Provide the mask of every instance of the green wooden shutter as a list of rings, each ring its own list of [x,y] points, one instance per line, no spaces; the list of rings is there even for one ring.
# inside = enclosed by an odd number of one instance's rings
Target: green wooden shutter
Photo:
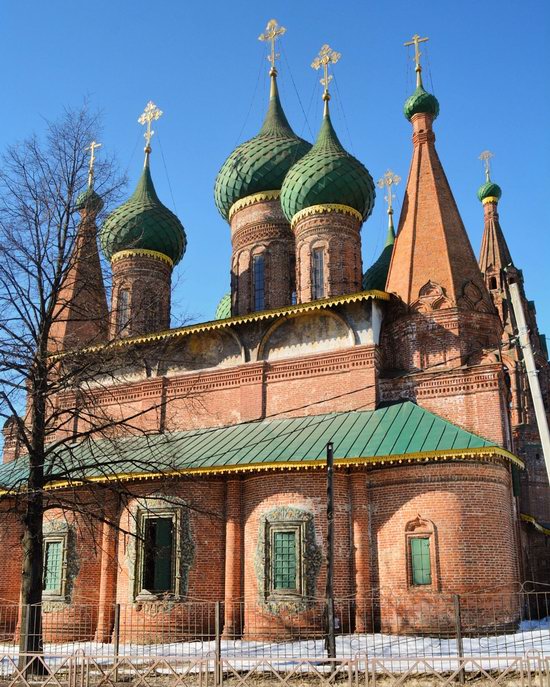
[[[430,585],[432,581],[431,576],[430,545],[430,539],[427,537],[414,537],[410,539],[411,568],[412,572],[412,585]]]
[[[44,573],[43,588],[45,592],[61,594],[62,570],[62,541],[48,541],[45,543],[44,556]]]
[[[172,584],[172,563],[173,541],[173,522],[171,518],[156,518],[155,547],[154,586],[154,591],[158,592],[169,591],[173,591]]]
[[[273,534],[273,558],[272,562],[273,578],[273,589],[287,589],[296,590],[297,584],[296,535],[296,531],[275,531]]]

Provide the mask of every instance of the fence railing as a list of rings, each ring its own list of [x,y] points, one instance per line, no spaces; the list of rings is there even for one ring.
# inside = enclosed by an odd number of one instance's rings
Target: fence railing
[[[231,602],[195,602],[166,599],[147,603],[114,604],[101,608],[96,604],[67,604],[60,602],[45,602],[38,613],[22,613],[18,605],[0,606],[0,650],[4,655],[17,656],[22,633],[31,639],[25,646],[43,647],[44,656],[63,657],[82,651],[88,656],[129,656],[146,658],[240,660],[268,659],[272,660],[327,659],[326,603],[317,599],[305,600],[277,599]],[[399,595],[386,592],[361,600],[335,600],[336,654],[337,659],[353,659],[358,655],[384,659],[435,658],[479,656],[520,657],[530,653],[550,657],[550,592],[451,595],[415,593]],[[22,618],[28,621],[22,631]]]

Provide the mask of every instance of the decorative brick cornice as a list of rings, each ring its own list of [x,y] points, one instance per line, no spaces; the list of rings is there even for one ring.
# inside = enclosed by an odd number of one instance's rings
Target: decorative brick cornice
[[[357,219],[361,223],[363,222],[363,218],[360,212],[346,205],[330,203],[332,204],[322,204],[314,205],[304,209],[297,213],[292,218],[291,225],[293,229],[303,218],[315,215],[333,213],[338,213],[351,216]]]
[[[236,212],[242,209],[260,202],[278,200],[280,197],[280,190],[271,190],[247,196],[235,202],[231,207],[228,214],[229,223]]]
[[[127,250],[119,251],[114,254],[111,259],[111,265],[121,260],[136,257],[150,257],[165,263],[172,268],[174,264],[172,260],[167,256],[160,252],[146,249],[129,249]]]
[[[233,251],[238,251],[247,246],[263,242],[284,241],[293,242],[293,236],[288,225],[284,223],[277,224],[273,222],[263,222],[261,223],[251,223],[240,228],[233,234],[232,241],[232,245]]]

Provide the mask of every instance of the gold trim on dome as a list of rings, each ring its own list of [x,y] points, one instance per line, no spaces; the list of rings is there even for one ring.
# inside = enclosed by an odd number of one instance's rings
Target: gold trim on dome
[[[357,218],[362,224],[363,220],[363,215],[354,208],[343,204],[328,203],[326,204],[318,204],[305,208],[294,215],[291,221],[291,227],[294,228],[297,223],[304,218],[316,214],[327,214],[333,212],[338,212]]]
[[[161,252],[147,249],[129,249],[116,252],[111,259],[111,264],[128,257],[137,256],[152,257],[166,263],[171,267],[174,267],[174,262],[167,256]]]
[[[486,196],[482,201],[482,203],[483,205],[487,203],[493,203],[497,204],[499,199],[497,198],[499,197],[491,196]]]
[[[122,473],[89,477],[84,480],[65,480],[51,483],[44,488],[50,490],[79,486],[91,483],[105,483],[128,480],[147,480],[188,475],[221,475],[229,473],[273,472],[277,471],[326,470],[326,460],[320,460],[290,461],[275,461],[256,463],[245,465],[225,465],[210,467],[171,469],[164,471],[150,472]],[[345,468],[382,465],[395,466],[420,462],[423,463],[476,458],[490,461],[495,458],[504,458],[524,469],[523,461],[508,451],[496,446],[490,446],[468,449],[452,449],[444,451],[422,452],[403,455],[391,455],[333,459],[336,467]],[[521,514],[521,519],[533,524],[545,534],[549,533],[531,516]],[[17,494],[18,490],[0,489],[0,495]]]
[[[236,201],[231,207],[227,215],[230,222],[235,213],[242,209],[263,201],[268,201],[280,199],[280,190],[269,190],[262,192],[250,195]]]

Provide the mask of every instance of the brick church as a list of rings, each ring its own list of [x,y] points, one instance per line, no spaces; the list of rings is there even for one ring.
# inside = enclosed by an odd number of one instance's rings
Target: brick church
[[[526,299],[522,273],[510,254],[497,210],[502,191],[489,174],[478,192],[484,232],[478,260],[475,256],[435,145],[439,101],[424,88],[418,59],[416,88],[403,107],[412,132],[411,162],[401,214],[394,230],[391,175],[385,176],[389,223],[386,243],[377,261],[366,269],[362,262],[361,229],[374,208],[375,184],[366,166],[343,148],[331,120],[328,67],[337,56],[325,45],[317,62],[324,70],[323,112],[314,144],[295,135],[280,101],[273,58],[266,115],[258,134],[236,148],[221,167],[215,182],[215,204],[229,225],[232,249],[230,291],[221,301],[214,320],[170,329],[171,274],[186,250],[183,224],[160,200],[153,185],[148,137],[143,171],[133,195],[96,228],[101,199],[91,187],[79,199],[81,219],[73,270],[63,295],[67,305],[51,336],[56,353],[78,348],[108,356],[116,349],[116,375],[96,371],[98,405],[133,420],[133,429],[117,439],[117,460],[90,476],[98,490],[116,480],[128,486],[124,498],[106,492],[96,530],[79,525],[80,515],[49,509],[44,528],[44,623],[63,613],[68,638],[86,615],[90,636],[107,641],[112,631],[112,607],[119,602],[141,615],[157,604],[151,624],[171,624],[187,600],[225,601],[224,633],[244,634],[255,618],[275,628],[283,610],[313,624],[313,600],[324,597],[326,552],[326,443],[333,442],[335,467],[335,597],[353,600],[352,630],[369,630],[363,610],[377,594],[384,629],[384,594],[400,595],[402,615],[413,629],[422,630],[414,611],[419,600],[460,593],[517,591],[524,581],[550,581],[550,494],[521,351],[515,339],[508,284],[519,283],[545,398],[550,403],[550,377],[545,338],[538,333],[534,304]],[[19,524],[0,529],[1,546],[12,553],[0,578],[0,598],[17,605],[20,592]],[[0,480],[6,486],[24,462],[8,421]],[[107,302],[96,237],[112,269],[111,305]],[[70,450],[81,462],[107,441],[84,441]],[[516,620],[513,602],[501,604],[495,622],[505,627]],[[55,402],[61,407],[73,393],[68,391]],[[245,616],[234,609],[245,600]],[[52,485],[62,493],[69,483]],[[148,122],[157,116],[151,103]]]

